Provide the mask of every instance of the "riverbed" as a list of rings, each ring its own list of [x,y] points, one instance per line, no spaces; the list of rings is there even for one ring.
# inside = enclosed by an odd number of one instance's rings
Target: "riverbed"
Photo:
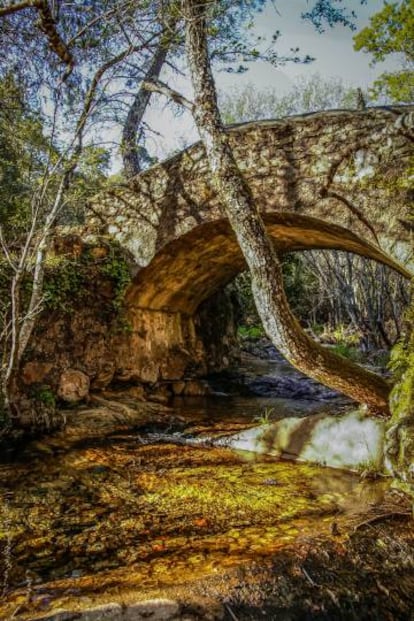
[[[405,546],[408,511],[402,498],[391,494],[388,479],[362,480],[358,475],[317,466],[276,460],[213,445],[213,439],[259,423],[262,417],[302,416],[322,408],[331,411],[345,407],[341,399],[296,399],[254,396],[226,379],[212,379],[213,395],[176,399],[165,407],[154,405],[150,412],[125,392],[102,399],[78,412],[76,421],[96,420],[89,433],[78,432],[82,425],[69,422],[66,431],[30,443],[9,455],[0,468],[2,490],[1,525],[3,599],[0,609],[0,619],[50,619],[57,610],[79,611],[114,602],[127,606],[149,598],[167,596],[183,608],[178,618],[260,618],[280,618],[266,612],[272,579],[282,590],[288,588],[274,568],[283,556],[290,557],[292,580],[299,571],[302,588],[320,592],[320,576],[312,574],[312,566],[306,560],[316,549],[327,554],[326,565],[337,555],[347,556],[351,534],[374,528],[381,511],[401,533],[400,556],[405,559],[404,577],[412,579],[414,562]],[[258,376],[284,373],[278,363],[253,361],[244,371]],[[113,426],[95,423],[110,411],[116,419]],[[127,425],[116,410],[135,413]],[[295,607],[285,593],[282,599],[287,610]],[[403,594],[398,603],[403,620],[405,615]],[[283,619],[319,618],[316,609],[311,617],[291,616]],[[383,533],[383,548],[391,543]]]

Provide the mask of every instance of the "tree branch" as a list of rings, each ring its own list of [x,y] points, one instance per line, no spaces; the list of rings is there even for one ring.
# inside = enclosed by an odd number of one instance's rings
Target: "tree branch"
[[[145,80],[142,84],[143,88],[149,91],[158,93],[163,95],[171,99],[176,103],[192,111],[194,107],[194,103],[189,100],[177,91],[173,89],[163,82],[159,80]]]
[[[137,148],[137,141],[138,131],[142,123],[143,118],[151,97],[151,92],[143,86],[143,82],[157,80],[167,57],[169,45],[161,39],[155,51],[147,70],[130,107],[125,121],[122,134],[121,149],[123,159],[125,175],[130,179],[141,171],[140,160]]]
[[[4,17],[28,8],[38,8],[37,5],[39,2],[35,0],[29,0],[18,3],[10,5],[0,9],[0,17]]]
[[[131,46],[127,48],[101,66],[95,73],[85,99],[84,107],[79,119],[76,131],[76,135],[83,131],[84,126],[91,110],[98,85],[104,74],[111,68],[124,60],[129,56],[134,53],[141,51],[150,44],[153,39],[160,36],[156,33],[145,42],[136,46]]]
[[[4,238],[2,225],[0,223],[0,244],[1,246],[6,259],[9,265],[13,270],[14,271],[16,271],[16,267],[12,259],[6,244],[5,238]]]
[[[127,1],[97,16],[91,20],[76,33],[68,42],[68,46],[70,46],[90,28],[100,21],[118,13],[121,9],[132,5],[134,0],[127,0]]]
[[[69,66],[65,76],[67,78],[75,64],[75,59],[57,30],[55,18],[54,19],[47,0],[28,0],[19,3],[10,5],[0,9],[0,18],[4,17],[28,8],[36,9],[39,13],[40,19],[40,28],[44,33],[48,39],[51,50],[59,57],[62,62]]]

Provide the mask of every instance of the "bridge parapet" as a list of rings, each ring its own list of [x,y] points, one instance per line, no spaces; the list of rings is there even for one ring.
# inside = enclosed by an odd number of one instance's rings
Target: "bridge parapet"
[[[390,238],[408,241],[410,234],[409,210],[413,203],[414,105],[382,108],[369,108],[363,111],[337,110],[233,126],[227,130],[239,166],[248,181],[259,209],[264,213],[283,213],[302,216],[310,216],[331,224],[343,226],[374,244]],[[130,251],[139,268],[148,265],[162,248],[203,225],[224,218],[209,172],[202,144],[198,144],[140,174],[126,186],[117,186],[94,198],[89,205],[87,229],[111,235]]]

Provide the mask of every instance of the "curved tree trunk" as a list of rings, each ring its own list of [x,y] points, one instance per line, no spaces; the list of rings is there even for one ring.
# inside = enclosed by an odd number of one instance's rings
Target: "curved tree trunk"
[[[281,265],[256,208],[249,188],[237,166],[222,125],[217,105],[215,86],[208,55],[205,15],[206,5],[196,0],[182,0],[182,7],[186,23],[186,43],[187,55],[195,97],[193,113],[196,124],[205,148],[210,168],[227,216],[236,236],[252,276],[252,288],[257,308],[266,332],[279,351],[296,367],[311,377],[341,392],[362,403],[367,403],[374,411],[388,411],[389,386],[382,378],[333,353],[311,340],[302,329],[290,310],[284,290]]]
[[[123,159],[124,173],[128,180],[138,174],[141,170],[139,154],[137,148],[137,135],[152,93],[141,85],[138,90],[129,111],[123,128],[121,144],[121,151]],[[147,72],[142,82],[153,79],[158,79],[162,68],[167,56],[169,44],[162,38],[154,54]]]

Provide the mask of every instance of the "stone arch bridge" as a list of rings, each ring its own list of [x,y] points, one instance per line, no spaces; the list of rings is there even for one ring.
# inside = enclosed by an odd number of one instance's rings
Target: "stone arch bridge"
[[[414,106],[331,111],[233,126],[227,130],[240,169],[249,183],[258,207],[279,252],[327,248],[351,251],[384,263],[409,276],[396,257],[410,243],[413,227],[410,216],[414,195],[413,167]],[[244,269],[244,261],[222,209],[211,180],[202,144],[198,144],[142,173],[125,186],[115,186],[92,200],[89,206],[85,235],[104,235],[116,239],[129,255],[134,276],[126,297],[128,319],[132,327],[131,334],[111,341],[113,352],[113,376],[119,379],[148,382],[181,380],[185,376],[205,373],[209,365],[200,313],[203,303]],[[226,344],[227,335],[213,328],[208,331],[210,340],[216,336],[215,355],[210,353],[210,367],[226,361],[221,345]]]

